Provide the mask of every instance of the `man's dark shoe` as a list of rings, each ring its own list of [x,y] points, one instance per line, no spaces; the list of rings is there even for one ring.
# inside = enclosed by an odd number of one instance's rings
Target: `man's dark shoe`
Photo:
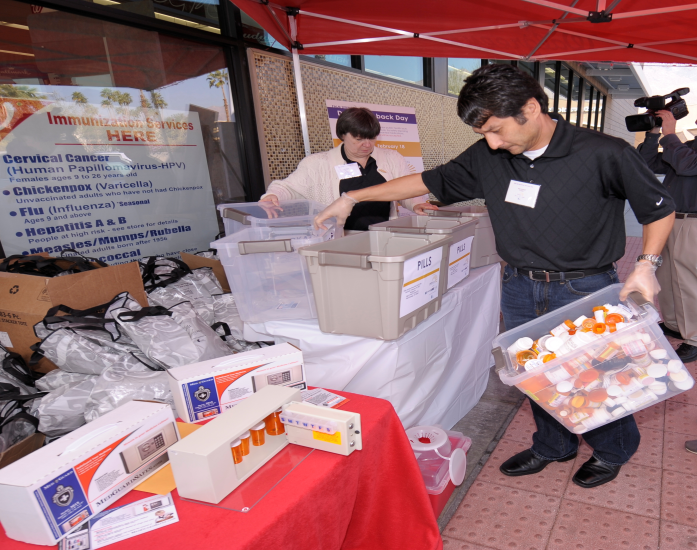
[[[556,460],[549,460],[541,459],[534,455],[530,449],[520,452],[506,461],[500,466],[500,470],[504,475],[511,476],[521,476],[535,474],[543,470],[549,464]],[[575,459],[576,453],[572,455],[564,458],[555,462],[564,462]]]
[[[697,440],[689,440],[685,442],[685,447],[686,451],[691,452],[689,453],[697,454]]]
[[[575,484],[583,488],[591,488],[599,486],[609,482],[616,478],[621,468],[621,465],[612,465],[603,462],[593,456],[586,462],[579,469],[575,474],[572,479]]]
[[[682,343],[676,350],[677,355],[683,363],[686,363],[697,360],[697,347],[686,343]]]
[[[667,327],[664,322],[659,322],[659,326],[662,331],[664,335],[680,340],[682,340],[682,336],[679,331],[676,331]]]

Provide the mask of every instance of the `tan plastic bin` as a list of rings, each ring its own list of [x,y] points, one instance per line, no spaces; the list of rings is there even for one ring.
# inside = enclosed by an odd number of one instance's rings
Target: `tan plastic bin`
[[[495,239],[487,207],[483,206],[469,205],[470,206],[452,207],[441,207],[438,211],[426,210],[429,216],[439,218],[475,218],[477,222],[474,241],[472,246],[471,261],[470,266],[472,269],[503,261],[496,251],[496,246]]]
[[[446,291],[465,279],[469,274],[473,241],[475,237],[475,231],[478,221],[468,217],[448,218],[423,216],[407,216],[372,225],[368,228],[372,231],[388,231],[394,233],[427,234],[451,235],[452,243],[449,248],[449,252]]]
[[[439,310],[442,296],[446,288],[446,277],[442,275],[447,271],[449,246],[452,242],[452,236],[398,233],[383,231],[369,231],[364,233],[301,248],[298,252],[306,258],[314,292],[320,329],[328,333],[345,334],[387,340],[396,339]]]

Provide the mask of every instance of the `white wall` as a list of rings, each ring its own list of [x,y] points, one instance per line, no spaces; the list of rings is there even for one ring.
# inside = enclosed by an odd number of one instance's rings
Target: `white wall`
[[[623,139],[634,146],[635,140],[635,133],[629,132],[626,128],[625,121],[625,117],[629,115],[633,115],[637,114],[638,110],[633,104],[635,99],[612,99],[612,96],[608,95],[605,118],[604,133]]]

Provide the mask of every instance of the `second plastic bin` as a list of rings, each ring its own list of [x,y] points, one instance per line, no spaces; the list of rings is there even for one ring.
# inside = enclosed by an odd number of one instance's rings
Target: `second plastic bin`
[[[315,216],[321,212],[326,206],[316,202],[305,200],[291,200],[287,201],[280,201],[280,208],[274,208],[270,202],[258,203],[239,203],[221,204],[217,207],[223,220],[226,236],[229,236],[241,230],[256,227],[268,227],[294,225],[311,225]]]
[[[619,297],[623,284],[615,284],[499,335],[492,343],[496,366],[500,379],[509,386],[515,385],[570,431],[581,434],[665,400],[693,387],[694,381],[658,326],[659,317],[655,308],[638,293],[632,293],[624,304],[626,317],[632,315],[624,327],[595,337],[588,337],[588,343],[530,370],[517,366],[515,343],[524,336],[535,340],[548,335],[567,321],[574,322],[584,316],[593,319],[593,307],[621,304]]]
[[[474,240],[472,247],[470,267],[473,269],[502,261],[496,250],[496,245],[493,230],[487,208],[486,206],[469,205],[458,207],[441,207],[438,211],[430,210],[426,210],[429,216],[436,218],[455,218],[462,219],[473,218],[477,220]]]
[[[433,234],[451,235],[452,243],[449,248],[447,278],[446,290],[463,280],[469,275],[473,240],[475,239],[475,229],[478,223],[477,219],[467,218],[445,218],[422,216],[407,216],[372,225],[368,228],[372,231],[389,231],[395,233]]]
[[[302,248],[298,252],[306,257],[314,291],[320,328],[323,332],[352,335],[387,340],[396,339],[439,310],[445,287],[449,247],[453,239],[447,235],[400,234],[380,231],[369,231],[361,234]]]
[[[281,227],[261,227],[245,229],[212,243],[211,247],[217,250],[242,320],[249,323],[258,323],[276,320],[317,318],[310,277],[305,259],[296,252],[299,247],[332,239],[335,234],[335,224],[325,222],[329,230],[314,230],[311,226]]]

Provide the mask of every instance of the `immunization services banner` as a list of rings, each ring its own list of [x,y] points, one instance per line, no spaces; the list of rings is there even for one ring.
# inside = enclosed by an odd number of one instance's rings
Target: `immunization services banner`
[[[326,100],[330,126],[335,148],[341,143],[336,134],[336,126],[337,120],[342,111],[350,107],[362,107],[370,109],[377,117],[381,126],[381,132],[376,141],[376,147],[396,150],[405,157],[411,173],[421,173],[424,169],[416,116],[414,108],[339,101],[333,100]]]
[[[157,255],[176,256],[181,251],[191,252],[207,248],[218,231],[211,185],[198,116],[195,112],[151,109],[119,110],[92,104],[79,105],[3,99],[0,108],[0,238],[6,255],[46,253],[56,257],[63,249],[73,249],[84,255],[98,258],[110,264],[126,263],[142,256]]]

